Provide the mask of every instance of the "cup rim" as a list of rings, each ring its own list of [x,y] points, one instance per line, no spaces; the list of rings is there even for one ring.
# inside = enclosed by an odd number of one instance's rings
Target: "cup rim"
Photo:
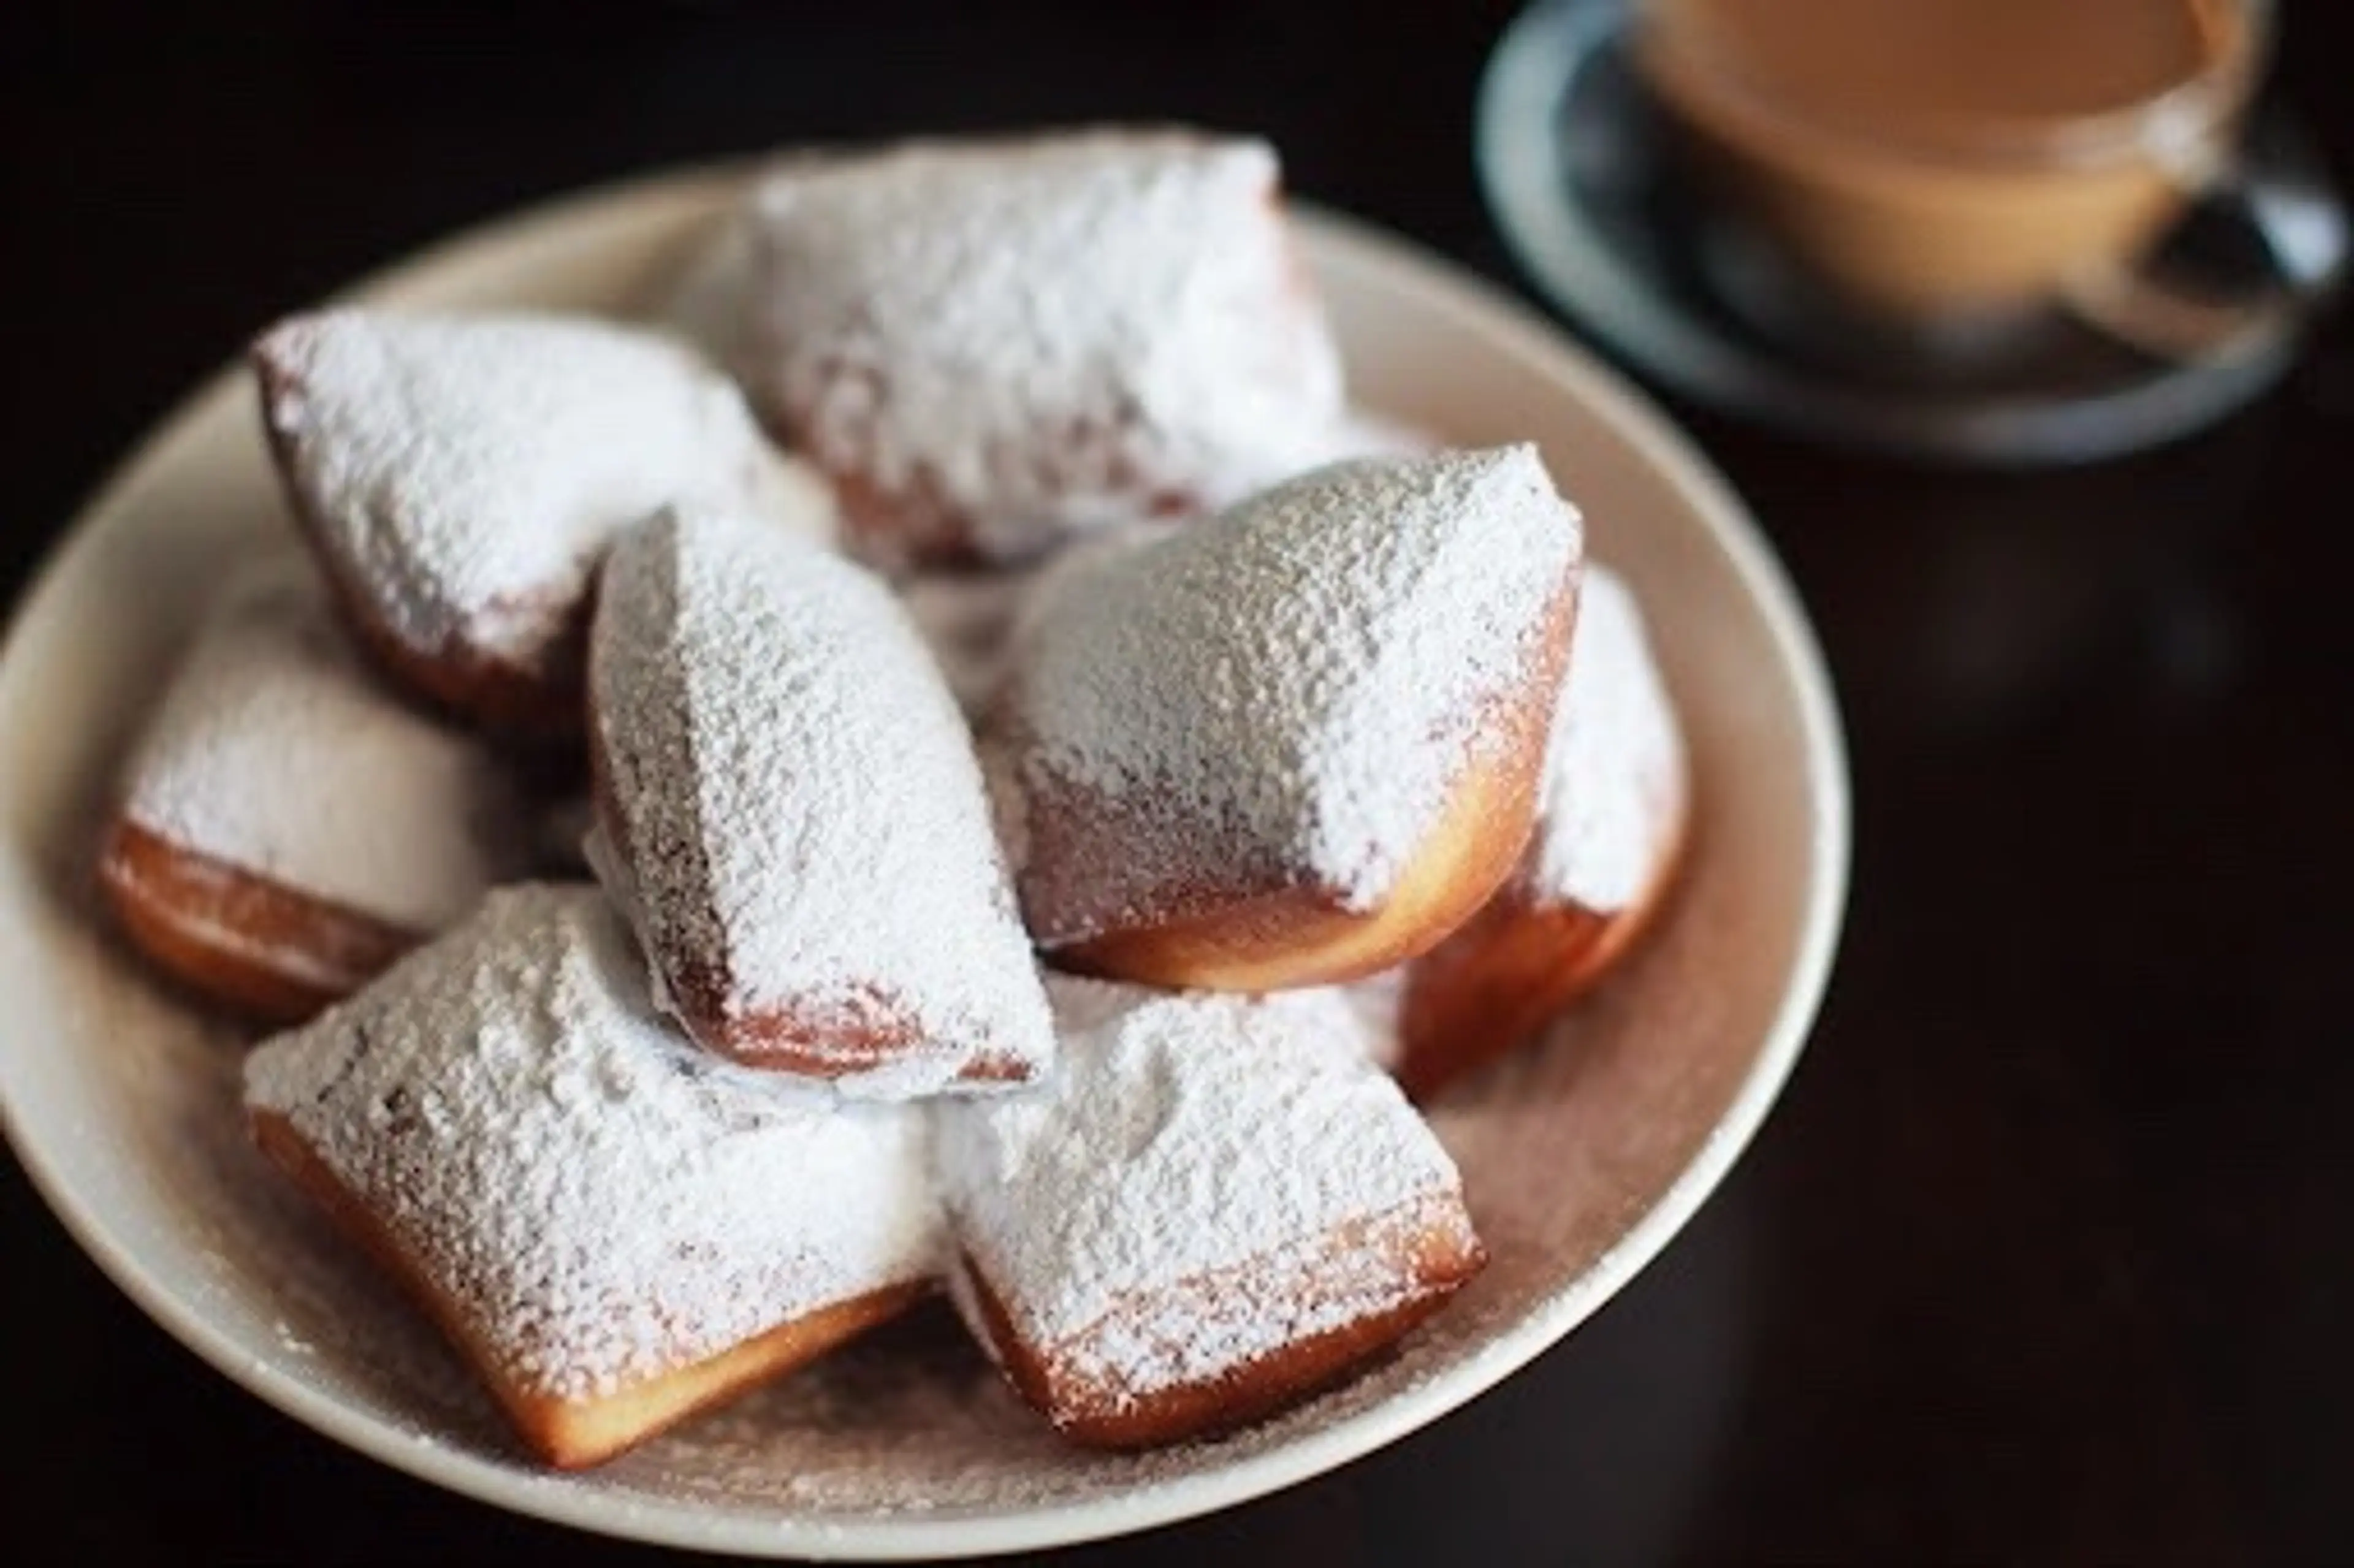
[[[2277,0],[2227,0],[2236,6],[2243,40],[2196,74],[2138,101],[2090,114],[2046,119],[1994,116],[1951,133],[1922,129],[1894,135],[1875,129],[1869,137],[1873,150],[1884,156],[1962,167],[2094,166],[2155,154],[2169,165],[2200,176],[2212,164],[2215,133],[2246,102],[2269,66],[2277,26]],[[1850,145],[1858,129],[1796,107],[1686,40],[1675,55],[1753,122],[1817,142],[1835,140]],[[1638,60],[1652,53],[1643,0],[1633,0]]]

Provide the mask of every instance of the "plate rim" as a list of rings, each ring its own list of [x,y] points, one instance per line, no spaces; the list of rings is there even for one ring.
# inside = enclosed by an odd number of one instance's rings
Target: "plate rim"
[[[1438,1420],[1495,1386],[1565,1337],[1655,1258],[1723,1182],[1779,1097],[1819,1014],[1844,921],[1851,858],[1851,782],[1840,710],[1818,639],[1785,568],[1728,482],[1646,394],[1538,313],[1452,260],[1391,230],[1311,202],[1289,207],[1310,248],[1333,250],[1525,358],[1567,391],[1683,496],[1730,562],[1792,680],[1815,810],[1805,912],[1773,1022],[1723,1116],[1656,1203],[1573,1284],[1500,1331],[1458,1365],[1314,1431],[1204,1473],[1154,1482],[1118,1496],[989,1514],[954,1509],[894,1517],[743,1517],[685,1501],[599,1495],[571,1477],[431,1444],[248,1356],[190,1302],[161,1280],[49,1161],[48,1142],[19,1122],[18,1052],[0,1050],[0,1130],[43,1202],[104,1275],[164,1331],[239,1387],[323,1436],[423,1483],[550,1523],[653,1544],[742,1555],[888,1561],[1044,1549],[1129,1534],[1238,1506],[1341,1467]],[[756,161],[732,160],[667,167],[560,194],[461,228],[337,289],[334,300],[369,295],[465,260],[650,203],[722,196]],[[0,633],[0,693],[14,683],[24,628],[54,592],[66,557],[136,493],[143,475],[186,439],[217,397],[235,394],[234,361],[199,380],[122,455],[35,562]]]

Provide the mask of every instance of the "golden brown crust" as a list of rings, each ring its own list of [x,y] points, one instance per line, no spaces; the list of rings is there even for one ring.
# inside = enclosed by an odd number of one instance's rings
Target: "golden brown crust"
[[[289,506],[355,641],[387,680],[446,716],[526,746],[551,746],[578,737],[581,726],[582,685],[589,609],[586,603],[565,611],[565,625],[543,671],[525,670],[461,640],[429,653],[411,647],[384,624],[367,590],[351,576],[351,564],[334,550],[301,485],[292,440],[271,415],[271,408],[292,387],[292,377],[262,341],[249,353],[261,400],[261,421]]]
[[[1426,1103],[1464,1075],[1533,1041],[1552,1021],[1594,989],[1655,924],[1677,880],[1688,823],[1679,822],[1675,844],[1661,860],[1641,896],[1625,909],[1605,915],[1573,903],[1537,905],[1520,886],[1508,886],[1460,929],[1409,967],[1398,1021],[1398,1058],[1393,1072],[1412,1099]]]
[[[1049,950],[1048,961],[1067,971],[1176,989],[1263,991],[1346,981],[1381,971],[1424,952],[1470,915],[1517,863],[1526,839],[1510,836],[1513,821],[1526,822],[1532,810],[1538,769],[1534,761],[1517,750],[1491,766],[1472,769],[1459,780],[1450,805],[1383,906],[1368,914],[1349,910],[1320,888],[1300,887],[1241,898],[1196,916],[1110,933]]]
[[[1140,1448],[1215,1435],[1261,1418],[1341,1380],[1435,1312],[1486,1264],[1485,1252],[1469,1229],[1433,1224],[1411,1239],[1396,1262],[1407,1296],[1394,1305],[1299,1339],[1208,1379],[1137,1393],[1097,1389],[1056,1369],[1051,1351],[1028,1344],[1015,1330],[1002,1300],[970,1254],[960,1259],[961,1274],[997,1362],[1018,1393],[1070,1440],[1094,1447]],[[1352,1244],[1346,1236],[1333,1239],[1337,1249]]]
[[[783,1322],[715,1356],[588,1400],[565,1402],[520,1387],[508,1379],[450,1298],[413,1260],[381,1219],[329,1169],[285,1117],[259,1110],[251,1118],[252,1133],[262,1150],[327,1212],[339,1227],[408,1293],[471,1364],[525,1443],[537,1457],[557,1468],[577,1469],[599,1464],[698,1412],[812,1361],[832,1349],[903,1312],[932,1291],[930,1280],[909,1281],[833,1304]]]
[[[443,716],[523,747],[552,749],[578,736],[581,726],[583,659],[588,612],[586,605],[566,615],[566,627],[552,649],[546,672],[530,673],[464,643],[454,643],[429,657],[403,642],[376,619],[366,596],[353,589],[341,567],[318,543],[315,530],[304,530],[354,639],[386,678]]]
[[[929,1043],[924,1033],[911,1024],[887,1022],[854,1028],[837,1020],[820,1022],[785,1008],[728,1013],[720,1001],[726,991],[710,978],[716,971],[708,965],[688,962],[676,980],[667,980],[691,1034],[713,1053],[747,1067],[819,1078],[839,1078],[877,1071]],[[1011,1083],[1026,1081],[1032,1075],[1026,1063],[1001,1056],[984,1055],[969,1062],[956,1075],[960,1082]]]
[[[422,936],[186,849],[124,818],[111,827],[99,861],[101,886],[127,936],[155,963],[202,996],[265,1023],[295,1023],[356,990],[423,939]]]
[[[1352,980],[1392,968],[1436,947],[1486,904],[1519,864],[1532,832],[1554,697],[1561,682],[1575,611],[1575,577],[1554,597],[1522,681],[1495,705],[1495,723],[1478,758],[1458,777],[1449,803],[1383,904],[1370,912],[1349,911],[1323,888],[1307,887],[1244,894],[1201,913],[1119,929],[1051,949],[1048,961],[1071,971],[1172,988],[1262,991]],[[1025,906],[1051,883],[1059,828],[1050,820],[1034,821],[1031,861],[1046,871],[1023,875]],[[1033,815],[1049,819],[1055,803],[1045,802]]]
[[[813,1029],[806,1017],[783,1011],[744,1013],[722,1019],[709,1012],[706,1000],[689,1032],[715,1054],[746,1067],[821,1079],[849,1077],[878,1071],[928,1043],[924,1034],[911,1028],[875,1028],[851,1033],[837,1025]],[[1001,1056],[979,1056],[959,1070],[955,1079],[967,1083],[1023,1083],[1033,1075],[1026,1063]]]

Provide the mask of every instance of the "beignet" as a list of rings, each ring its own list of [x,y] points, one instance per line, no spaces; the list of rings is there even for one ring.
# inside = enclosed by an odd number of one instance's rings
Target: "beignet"
[[[893,1097],[1032,1077],[1052,1059],[1052,1033],[1044,999],[1017,914],[970,734],[927,647],[887,587],[861,567],[753,520],[720,512],[672,511],[624,535],[607,562],[591,639],[591,754],[601,845],[591,859],[640,932],[670,1008],[699,1043],[742,1063],[832,1081],[846,1092]]]
[[[1131,550],[1100,550],[1059,575],[1023,632],[991,737],[1012,799],[1019,889],[1031,934],[1057,967],[1161,985],[1257,991],[1355,978],[1427,950],[1484,903],[1523,854],[1574,613],[1583,541],[1577,514],[1559,497],[1532,446],[1339,463],[1276,487],[1215,518],[1165,532]]]
[[[523,789],[479,742],[408,707],[375,684],[339,628],[315,569],[291,546],[254,559],[233,572],[207,614],[131,761],[101,856],[101,884],[123,928],[145,953],[201,995],[270,1022],[293,1022],[356,988],[409,948],[466,915],[492,884],[521,874],[533,858],[531,807]]]
[[[1343,408],[1339,362],[1311,281],[1293,250],[1278,206],[1277,157],[1263,143],[1186,132],[1099,130],[994,141],[908,143],[872,153],[792,159],[760,182],[750,223],[749,383],[764,418],[841,488],[852,549],[885,566],[1025,560],[1076,533],[1140,516],[1186,514],[1225,503],[1313,461]]]
[[[423,1303],[469,1361],[532,1450],[560,1467],[596,1464],[705,1404],[803,1363],[932,1289],[941,1255],[940,1213],[928,1177],[921,1117],[900,1107],[834,1105],[790,1093],[696,1050],[656,1014],[627,933],[594,887],[526,885],[494,892],[473,916],[302,1030],[264,1044],[247,1061],[244,1097],[260,1146]]]
[[[1427,1098],[1458,1076],[1521,1045],[1600,980],[1654,919],[1672,885],[1690,811],[1685,747],[1672,703],[1650,653],[1638,603],[1623,580],[1591,563],[1547,758],[1537,826],[1522,866],[1479,915],[1407,969],[1399,1022],[1398,1075],[1415,1098]]]
[[[1392,1082],[1369,1062],[1348,1001],[1329,989],[1258,998],[1161,992],[1066,977],[1050,979],[1063,1055],[1055,1080],[1027,1095],[943,1107],[936,1128],[938,1165],[960,1260],[951,1285],[961,1312],[1024,1398],[1075,1440],[1119,1447],[1172,1442],[1249,1420],[1333,1379],[1399,1337],[1476,1272],[1484,1260],[1450,1160]]]
[[[283,321],[252,346],[265,424],[294,509],[364,642],[393,679],[463,718],[529,740],[578,734],[581,648],[592,569],[611,535],[672,502],[705,503],[779,514],[799,527],[827,521],[831,510],[808,499],[815,482],[769,449],[735,385],[680,342],[588,317],[521,313],[435,314],[340,307]]]

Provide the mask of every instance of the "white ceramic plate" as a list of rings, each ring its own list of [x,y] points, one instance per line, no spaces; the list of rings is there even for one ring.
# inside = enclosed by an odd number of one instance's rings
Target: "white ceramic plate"
[[[959,1338],[921,1329],[883,1336],[585,1475],[552,1475],[520,1458],[485,1397],[422,1323],[247,1146],[235,1100],[240,1040],[155,986],[107,933],[91,895],[90,860],[113,769],[223,561],[257,536],[286,525],[242,373],[223,372],[173,415],[81,517],[21,609],[0,662],[0,992],[10,1007],[0,1074],[9,1140],[58,1214],[108,1273],[170,1332],[248,1389],[325,1434],[404,1470],[492,1503],[585,1528],[682,1546],[758,1553],[879,1558],[1034,1548],[1138,1530],[1242,1501],[1331,1468],[1428,1423],[1514,1372],[1593,1312],[1665,1245],[1724,1175],[1790,1072],[1826,980],[1843,904],[1849,838],[1846,771],[1834,706],[1810,630],[1780,570],[1733,495],[1657,413],[1541,322],[1437,261],[1361,226],[1310,212],[1299,225],[1331,305],[1361,402],[1463,443],[1532,438],[1589,519],[1594,549],[1628,576],[1646,606],[1691,734],[1698,786],[1693,851],[1676,904],[1633,964],[1544,1045],[1470,1084],[1433,1118],[1460,1162],[1491,1266],[1391,1360],[1303,1407],[1223,1441],[1135,1457],[1072,1450],[1022,1408]],[[519,303],[628,312],[653,298],[727,204],[741,175],[720,171],[666,178],[555,205],[442,246],[355,291],[359,297],[408,306]]]

